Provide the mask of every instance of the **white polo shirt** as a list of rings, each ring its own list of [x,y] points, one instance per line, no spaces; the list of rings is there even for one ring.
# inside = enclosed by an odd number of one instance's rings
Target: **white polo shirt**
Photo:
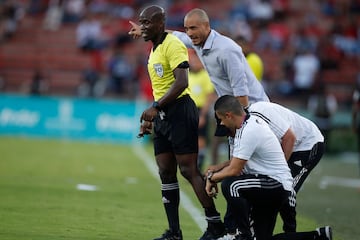
[[[266,175],[276,180],[282,184],[285,190],[291,191],[293,179],[280,144],[277,138],[268,125],[262,118],[250,115],[250,117],[246,120],[244,122],[241,128],[236,130],[235,138],[229,138],[231,156],[242,159],[247,161],[243,170],[245,174],[259,174]]]
[[[293,150],[294,152],[299,151],[307,151],[311,150],[316,143],[324,141],[324,138],[317,126],[310,120],[302,116],[295,112],[280,105],[275,103],[265,102],[258,102],[250,105],[248,110],[251,115],[256,115],[261,117],[268,123],[270,128],[275,134],[280,142],[282,138],[288,129],[291,128],[295,135],[296,139]]]

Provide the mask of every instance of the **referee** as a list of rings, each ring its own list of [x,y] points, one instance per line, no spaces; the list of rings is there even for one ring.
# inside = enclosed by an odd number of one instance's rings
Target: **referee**
[[[155,157],[159,170],[161,185],[162,200],[168,220],[169,229],[155,240],[183,240],[180,227],[178,210],[180,201],[179,186],[177,175],[177,167],[192,186],[205,212],[205,216],[208,221],[208,228],[200,240],[216,239],[224,234],[224,227],[219,214],[215,207],[213,199],[207,195],[204,186],[205,182],[197,166],[198,148],[198,111],[194,102],[189,95],[188,78],[188,51],[184,44],[175,36],[165,32],[165,13],[163,8],[154,5],[145,8],[140,14],[139,20],[141,35],[145,41],[151,41],[153,45],[148,60],[148,70],[152,84],[154,100],[153,104],[141,114],[140,136],[150,131],[153,123],[154,135],[154,149]]]

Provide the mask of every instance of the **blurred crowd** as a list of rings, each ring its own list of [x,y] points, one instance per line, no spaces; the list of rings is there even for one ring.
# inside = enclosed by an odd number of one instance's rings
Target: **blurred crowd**
[[[184,15],[191,9],[197,7],[203,8],[209,15],[212,27],[218,31],[235,39],[240,36],[248,40],[253,51],[258,53],[265,63],[262,83],[270,96],[295,96],[308,97],[319,90],[320,86],[324,83],[323,72],[330,69],[337,70],[345,58],[358,64],[360,57],[360,0],[321,0],[317,1],[307,0],[207,0],[163,0],[153,1],[130,0],[0,0],[1,12],[0,32],[2,41],[11,41],[12,36],[16,34],[18,23],[28,15],[32,16],[43,15],[43,28],[53,32],[65,25],[73,24],[76,28],[77,48],[84,54],[89,54],[93,59],[93,64],[83,71],[83,83],[76,92],[80,96],[101,97],[110,95],[127,98],[133,98],[139,95],[151,100],[151,89],[146,71],[146,58],[149,47],[140,40],[132,40],[127,34],[130,27],[128,20],[137,21],[138,12],[146,5],[157,4],[164,7],[167,12],[167,28],[171,29],[182,30]]]
[[[17,1],[13,0],[4,0],[0,1],[0,42],[3,42],[8,40],[12,38],[12,37],[16,32],[17,31],[19,22],[21,21],[25,14],[25,10],[24,5]]]

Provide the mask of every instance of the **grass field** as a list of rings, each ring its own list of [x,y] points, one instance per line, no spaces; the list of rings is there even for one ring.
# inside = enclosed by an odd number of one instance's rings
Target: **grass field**
[[[151,239],[161,233],[167,226],[160,196],[159,180],[151,169],[153,165],[151,147],[147,145],[142,148],[112,144],[105,144],[11,137],[0,137],[0,240],[33,240],[82,239]],[[299,230],[311,230],[318,226],[329,225],[333,227],[336,240],[357,239],[360,234],[359,224],[360,194],[358,183],[359,177],[357,164],[352,155],[346,156],[325,157],[305,184],[298,197],[298,214]],[[202,233],[199,225],[185,209],[181,208],[181,221],[184,239],[197,239]],[[198,211],[202,211],[189,185],[181,179],[181,187]],[[333,177],[350,178],[354,179],[354,186],[336,184]],[[216,202],[220,211],[224,213],[225,203],[220,195]],[[280,231],[281,226],[277,225],[276,232]]]

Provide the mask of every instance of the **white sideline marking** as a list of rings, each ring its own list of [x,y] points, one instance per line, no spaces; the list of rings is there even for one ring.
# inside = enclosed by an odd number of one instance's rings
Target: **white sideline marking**
[[[188,213],[192,218],[194,221],[202,231],[205,231],[207,224],[204,216],[199,210],[192,202],[188,196],[187,195],[187,194],[180,190],[180,197],[181,199],[180,204]],[[158,169],[153,158],[147,153],[141,145],[134,142],[133,145],[133,150],[134,154],[138,156],[143,162],[153,176],[160,182],[160,179],[158,173]]]
[[[77,184],[76,188],[79,190],[86,191],[94,191],[98,190],[97,186],[93,185],[85,184]]]
[[[321,189],[325,189],[330,185],[340,186],[345,187],[360,188],[360,181],[359,179],[355,179],[336,177],[328,176],[324,176],[321,180],[319,184],[319,186]]]

